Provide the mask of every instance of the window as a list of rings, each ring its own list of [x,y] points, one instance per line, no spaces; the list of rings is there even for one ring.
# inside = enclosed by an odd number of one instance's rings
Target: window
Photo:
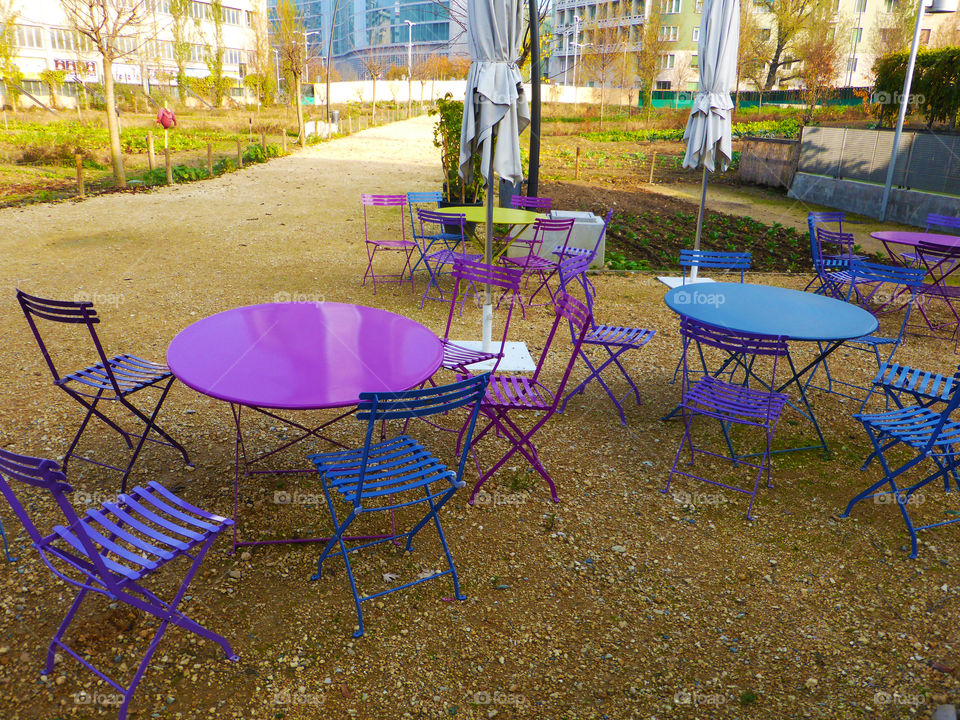
[[[170,14],[169,1],[171,0],[149,0],[147,6],[151,11],[155,13]]]
[[[698,54],[694,52],[691,56],[690,67],[693,68],[697,68],[699,67],[698,62]]]
[[[190,47],[190,61],[192,62],[199,63],[204,62],[205,56],[205,46],[197,44],[192,44]]]
[[[896,10],[897,6],[897,0],[885,0],[884,12],[888,13],[892,13]]]
[[[694,42],[698,42],[700,37],[700,26],[696,26],[693,28],[692,35],[692,41]]]
[[[673,42],[671,41],[677,41],[679,36],[679,26],[660,26],[659,39]]]
[[[703,0],[696,0],[695,5],[695,12],[698,13],[702,13],[703,11]]]
[[[253,27],[254,23],[254,13],[251,11],[245,11],[245,21],[247,27]]]
[[[672,52],[667,54],[661,54],[661,69],[670,69],[674,68],[675,64],[676,56]]]
[[[195,1],[191,3],[190,10],[190,16],[197,20],[203,20],[209,18],[210,13],[209,4],[197,2]]]
[[[920,44],[924,45],[928,45],[930,41],[931,31],[930,29],[922,29],[920,35]]]
[[[850,57],[852,58],[848,58],[847,65],[847,72],[855,72],[857,68],[857,64],[858,58],[854,57]]]
[[[681,12],[681,0],[661,0],[661,14],[676,14]]]
[[[854,12],[861,13],[865,12],[866,8],[867,0],[856,0]]]
[[[671,90],[671,81],[666,80],[664,81],[656,81],[655,90]]]
[[[46,84],[39,81],[29,80],[24,80],[21,84],[24,90],[35,96],[47,95],[48,92]]]
[[[21,48],[43,48],[43,28],[33,26],[17,25],[17,46]]]
[[[851,42],[855,45],[860,43],[862,40],[862,36],[863,28],[855,28],[852,32]]]
[[[223,9],[223,21],[225,24],[236,25],[240,25],[241,10],[237,9],[225,7]]]
[[[238,49],[233,49],[229,48],[225,50],[224,57],[224,62],[229,65],[239,65],[241,62],[241,51]]]
[[[133,53],[138,48],[136,38],[130,37],[120,37],[117,41],[117,47],[120,54],[125,55]]]
[[[156,41],[154,51],[157,58],[170,61],[174,60],[173,43],[169,41]]]
[[[51,28],[50,33],[50,38],[51,48],[59,50],[72,51],[79,49],[85,52],[89,52],[91,48],[89,39],[82,35],[70,30],[58,28]]]

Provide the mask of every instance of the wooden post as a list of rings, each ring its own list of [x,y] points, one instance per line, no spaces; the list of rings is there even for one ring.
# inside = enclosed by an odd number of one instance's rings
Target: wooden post
[[[261,146],[264,152],[264,155],[266,155],[267,142],[266,137],[266,132],[262,130],[261,135]]]
[[[581,148],[578,146],[576,150],[575,171],[575,179],[580,179],[580,162]]]
[[[652,184],[654,179],[654,173],[656,158],[656,152],[654,151],[652,152],[650,169],[649,175],[648,184]]]
[[[237,142],[237,168],[240,169],[243,167],[243,156],[241,144],[241,141],[238,137]]]
[[[166,181],[168,185],[173,183],[172,168],[172,161],[169,147],[164,149],[165,159],[166,177]]]
[[[249,128],[249,141],[251,142],[253,141],[252,126],[252,116],[248,118]]]
[[[348,118],[349,126],[349,134],[353,135],[353,116],[349,114]]]
[[[147,136],[148,150],[148,160],[149,170],[154,170],[156,165],[154,142],[152,131],[149,131]]]
[[[207,142],[207,164],[208,174],[212,179],[213,175],[213,156],[212,143]]]
[[[287,134],[285,129],[281,132],[281,138],[282,151],[285,155],[287,151]]]
[[[85,193],[83,173],[83,158],[81,154],[76,154],[75,157],[76,165],[77,181],[78,197],[82,199],[85,197]]]

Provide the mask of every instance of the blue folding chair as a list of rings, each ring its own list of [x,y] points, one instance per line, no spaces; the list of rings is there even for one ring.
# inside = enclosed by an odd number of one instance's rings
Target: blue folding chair
[[[933,481],[942,478],[945,490],[949,492],[949,479],[952,475],[956,480],[960,457],[955,448],[960,442],[960,423],[950,419],[960,403],[960,383],[955,383],[949,401],[938,411],[929,404],[910,405],[880,413],[859,413],[854,416],[863,426],[873,446],[873,452],[868,456],[861,469],[865,470],[875,458],[879,461],[883,472],[883,477],[851,500],[840,517],[847,518],[857,502],[873,497],[877,502],[892,496],[901,513],[911,539],[911,558],[916,558],[918,553],[917,532],[960,522],[960,517],[916,526],[908,511],[916,493]],[[929,459],[936,467],[935,471],[911,485],[900,488],[897,480]],[[896,466],[890,464],[887,454],[890,450],[902,447],[913,451],[911,459]]]
[[[728,270],[739,271],[741,284],[744,279],[744,272],[750,269],[752,257],[750,252],[736,252],[681,249],[679,263],[682,269],[688,269],[695,266],[701,269]],[[683,284],[687,278],[683,272]]]
[[[903,320],[896,335],[892,337],[875,333],[845,341],[845,347],[873,354],[879,370],[885,362],[889,363],[903,340],[918,290],[922,287],[925,274],[924,269],[874,263],[854,258],[851,262],[849,271],[851,279],[845,300],[850,302],[855,292],[861,300],[860,304],[875,314],[879,312],[873,309],[871,303],[878,298],[880,288],[893,288],[888,295],[895,300],[882,303],[882,310],[895,305],[901,305],[905,307]],[[838,385],[862,391],[867,394],[871,392],[870,388],[835,378],[830,371],[826,356],[813,369],[807,379],[804,390],[811,387],[859,401],[864,395],[854,396],[834,388]],[[822,366],[827,380],[826,387],[813,384],[814,377]],[[856,288],[868,284],[873,287],[864,295]],[[887,358],[881,358],[881,348],[890,348]],[[819,342],[821,355],[824,351],[824,344]]]
[[[423,263],[425,270],[424,256],[431,251],[433,245],[438,241],[442,241],[449,245],[454,245],[460,239],[458,234],[442,232],[429,237],[426,245],[421,244],[422,239],[418,232],[416,211],[421,209],[436,210],[443,198],[441,191],[424,191],[422,192],[410,192],[406,194],[409,213],[412,229],[412,237],[417,241],[419,256],[412,268],[411,273],[417,270]]]
[[[823,287],[823,282],[819,265],[820,257],[815,231],[818,226],[825,223],[836,223],[838,232],[843,232],[843,223],[846,214],[841,211],[834,212],[808,212],[808,227],[810,243],[811,259],[816,273],[804,290],[810,290],[816,283],[821,282],[815,292],[819,294]]]
[[[458,489],[464,486],[462,478],[482,398],[486,390],[490,375],[486,373],[447,385],[392,393],[361,393],[356,419],[368,422],[363,448],[310,455],[309,459],[317,467],[335,531],[319,557],[317,571],[310,580],[320,580],[324,560],[338,554],[343,557],[358,616],[358,627],[353,637],[362,637],[364,630],[361,603],[448,574],[452,576],[455,597],[463,600],[454,563],[437,514]],[[360,598],[348,553],[383,543],[406,538],[405,550],[411,551],[414,537],[432,520],[436,528],[449,568]],[[445,413],[465,406],[473,406],[464,426],[463,442],[456,471],[451,471],[423,446],[406,434],[374,443],[374,433],[378,421],[394,420],[403,421]],[[408,531],[398,532],[347,548],[344,534],[361,514],[398,510],[423,503],[428,504],[428,512]],[[341,522],[337,511],[338,506],[347,508],[347,517]]]

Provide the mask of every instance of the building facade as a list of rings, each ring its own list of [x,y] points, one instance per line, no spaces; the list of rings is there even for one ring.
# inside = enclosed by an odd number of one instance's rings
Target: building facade
[[[16,64],[23,76],[22,87],[29,95],[21,95],[21,103],[32,104],[29,94],[45,104],[49,101],[49,89],[40,77],[45,70],[61,70],[66,72],[65,82],[59,88],[57,99],[59,106],[74,105],[82,85],[103,83],[103,61],[86,38],[71,28],[59,0],[20,0],[14,3],[15,23]],[[144,19],[118,42],[124,54],[113,63],[114,82],[148,90],[153,86],[175,87],[177,71],[173,49],[173,21],[168,0],[150,0],[145,7]],[[246,98],[242,80],[252,69],[257,13],[264,12],[262,0],[224,0],[222,22],[224,56],[223,73],[232,82],[228,93],[235,98]],[[189,8],[190,19],[186,24],[191,53],[184,69],[187,77],[204,77],[210,74],[205,60],[211,47],[215,47],[215,27],[208,2],[193,0]],[[0,84],[3,102],[9,104],[5,88]]]
[[[335,6],[337,14],[333,35],[331,62],[343,79],[370,79],[373,74],[381,75],[393,66],[406,69],[410,53],[414,65],[431,55],[459,57],[468,55],[465,40],[466,0],[339,0],[302,0],[297,5],[306,28],[309,57],[318,59],[311,66],[325,61]],[[268,6],[272,11],[276,6],[276,0],[268,0]]]
[[[644,25],[650,21],[650,3],[657,2],[659,10],[660,36],[663,47],[660,59],[661,68],[654,90],[696,91],[699,78],[698,65],[698,44],[703,5],[703,0],[556,0],[553,11],[553,25],[548,76],[553,83],[590,85],[596,83],[584,60],[597,47],[604,47],[605,28],[615,27],[618,31],[618,45],[625,54],[640,50]],[[872,67],[883,45],[881,37],[897,23],[898,2],[908,2],[910,7],[915,7],[913,0],[835,0],[831,22],[842,35],[844,62],[836,83],[838,87],[870,87],[873,81]],[[921,26],[921,47],[937,42],[960,42],[960,37],[954,28],[958,20],[951,15],[925,14]],[[765,3],[751,2],[749,12],[754,13],[759,26],[768,33],[774,32],[775,18]],[[803,83],[795,77],[797,66],[787,63],[774,89],[800,88]],[[636,77],[627,79],[628,87],[636,86]]]

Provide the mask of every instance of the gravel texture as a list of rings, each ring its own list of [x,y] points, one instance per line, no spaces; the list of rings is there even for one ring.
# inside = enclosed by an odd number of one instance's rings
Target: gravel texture
[[[669,384],[679,352],[678,319],[662,304],[663,288],[652,275],[597,275],[600,321],[657,328],[651,345],[625,360],[641,387],[643,404],[628,402],[625,428],[598,385],[576,398],[537,437],[541,456],[557,483],[562,503],[553,505],[543,484],[517,459],[498,474],[474,508],[461,491],[444,511],[443,519],[468,600],[452,603],[446,578],[374,601],[366,610],[367,636],[351,639],[355,616],[344,573],[336,563],[314,584],[317,546],[259,548],[230,557],[226,538],[211,552],[184,605],[190,615],[230,638],[241,660],[227,663],[216,647],[170,629],[133,701],[130,718],[197,718],[792,718],[928,717],[938,705],[958,700],[960,587],[955,527],[927,532],[917,560],[907,558],[905,525],[891,504],[862,503],[848,521],[835,518],[852,495],[877,477],[877,467],[859,472],[869,442],[851,415],[860,404],[815,392],[812,397],[834,453],[803,452],[774,458],[774,488],[761,490],[751,524],[743,497],[681,478],[667,495],[660,494],[681,435],[680,423],[659,420],[678,400],[679,387]],[[365,263],[359,193],[436,188],[440,172],[428,117],[361,133],[213,181],[137,194],[0,211],[0,284],[7,299],[0,333],[0,447],[57,458],[80,419],[78,408],[54,388],[13,297],[14,287],[61,299],[85,295],[97,301],[107,348],[160,360],[175,332],[201,317],[240,305],[284,299],[354,302],[395,310],[441,331],[446,308],[392,286],[373,293],[359,284]],[[40,679],[48,639],[68,607],[72,592],[48,573],[8,510],[0,511],[19,562],[0,567],[0,717],[12,719],[111,717],[111,691],[68,657],[45,682]],[[158,479],[198,505],[230,514],[234,431],[228,407],[177,385],[160,419],[185,442],[197,466],[190,472],[165,449],[149,449],[137,465],[136,482]],[[67,639],[112,673],[129,677],[156,624],[97,597],[82,611]],[[318,493],[318,483],[306,476],[292,482],[271,477],[244,480],[243,534],[315,533],[328,527],[325,507],[274,503],[276,492]],[[388,573],[406,581],[441,566],[439,543],[426,536],[409,556],[389,544],[356,559],[358,581],[369,593],[383,588]],[[952,373],[957,361],[952,342],[910,336],[900,352],[900,361]],[[118,492],[116,475],[76,464],[69,470],[77,504],[103,501]],[[513,335],[540,349],[552,318],[543,307],[516,321]],[[842,377],[863,381],[872,375],[866,359],[841,350],[834,365]],[[918,516],[941,520],[956,503],[931,484]],[[810,426],[787,414],[776,436],[779,446],[808,442]],[[112,459],[122,458],[120,443],[95,426],[83,448]],[[44,528],[60,521],[51,502],[36,493],[25,494]],[[255,443],[280,441],[288,432],[273,420],[252,428]],[[479,311],[468,303],[455,335],[471,337],[480,329]],[[451,459],[451,436],[421,427],[415,432]],[[806,277],[754,274],[748,280],[802,288]],[[567,344],[559,343],[547,369],[548,384],[558,382]],[[154,580],[161,592],[172,592],[182,567],[169,567]],[[343,441],[360,442],[360,424],[349,418],[334,430]],[[89,359],[79,339],[60,347],[76,365]],[[301,466],[308,443],[282,458],[286,467]],[[480,446],[481,462],[493,459],[496,441]],[[708,472],[731,479],[737,474],[718,462]]]

